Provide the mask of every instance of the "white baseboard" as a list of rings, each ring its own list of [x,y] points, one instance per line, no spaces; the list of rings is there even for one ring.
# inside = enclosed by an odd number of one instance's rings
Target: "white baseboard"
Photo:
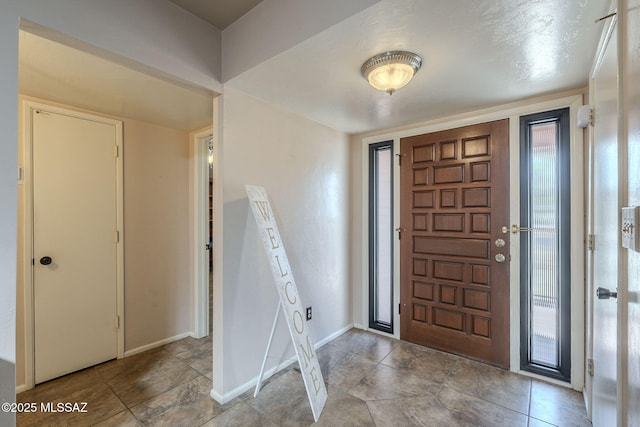
[[[225,404],[255,387],[258,381],[258,375],[244,384],[237,387],[229,392],[222,395],[212,389],[209,395],[220,404]],[[273,375],[286,368],[298,360],[294,357],[286,360],[279,365],[265,371],[263,377],[263,381],[265,381]]]
[[[129,350],[125,351],[124,356],[125,358],[137,354],[174,342],[180,340],[184,338],[193,336],[192,332],[186,332],[181,334],[161,340],[148,344]]]
[[[224,404],[228,402],[224,400],[224,396],[221,395],[214,390],[212,389],[210,392],[210,397],[211,395],[212,399],[221,404]]]
[[[26,385],[26,384],[16,385],[16,394],[18,394],[31,389],[31,388]]]
[[[366,329],[363,325],[358,323],[354,323],[353,326],[353,328],[364,330]]]
[[[247,382],[224,394],[220,394],[215,390],[211,390],[210,395],[214,400],[221,404],[225,404],[256,386],[258,379],[258,375]],[[286,368],[298,360],[293,356],[274,367],[265,371],[263,377],[263,381],[275,374]],[[321,347],[353,328],[354,324],[350,324],[314,344],[314,348],[317,350]]]
[[[368,332],[389,338],[396,339],[400,340],[399,336],[383,331],[378,330],[373,328],[362,328],[362,330]]]
[[[315,344],[314,346],[316,350],[321,347],[340,336],[348,331],[354,327],[354,325],[350,324],[332,334]]]

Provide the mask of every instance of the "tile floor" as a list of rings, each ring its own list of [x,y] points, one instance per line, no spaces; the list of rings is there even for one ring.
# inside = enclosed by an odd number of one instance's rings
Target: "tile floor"
[[[317,426],[394,426],[589,426],[581,394],[446,353],[353,329],[318,350],[318,356],[330,396]],[[257,399],[249,392],[225,405],[218,404],[209,397],[211,386],[211,340],[189,338],[122,360],[112,361],[44,384],[18,395],[19,402],[88,402],[87,413],[52,413],[18,414],[18,426],[206,426],[310,426],[314,424],[301,376],[292,365],[267,381]]]

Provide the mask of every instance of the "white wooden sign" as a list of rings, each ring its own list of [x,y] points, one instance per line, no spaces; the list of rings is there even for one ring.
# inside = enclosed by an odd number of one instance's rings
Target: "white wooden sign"
[[[313,343],[310,337],[304,309],[299,297],[296,285],[268,198],[266,191],[263,187],[245,185],[248,197],[272,272],[279,295],[280,301],[294,346],[314,418],[317,423],[327,399],[327,393]],[[261,372],[256,394],[259,389],[262,376]]]

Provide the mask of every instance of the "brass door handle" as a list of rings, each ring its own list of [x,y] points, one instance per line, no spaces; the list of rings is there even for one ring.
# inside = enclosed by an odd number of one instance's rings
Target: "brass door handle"
[[[511,227],[511,231],[513,234],[517,234],[519,232],[529,232],[534,230],[534,228],[526,227],[520,227],[516,224],[513,224]]]

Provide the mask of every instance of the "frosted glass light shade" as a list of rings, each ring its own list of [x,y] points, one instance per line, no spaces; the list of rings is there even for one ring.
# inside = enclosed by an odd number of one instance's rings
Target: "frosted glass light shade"
[[[420,67],[423,59],[418,55],[414,53],[402,51],[393,51],[377,55],[366,61],[361,68],[361,73],[371,86],[379,90],[392,94],[398,89],[408,84]]]

